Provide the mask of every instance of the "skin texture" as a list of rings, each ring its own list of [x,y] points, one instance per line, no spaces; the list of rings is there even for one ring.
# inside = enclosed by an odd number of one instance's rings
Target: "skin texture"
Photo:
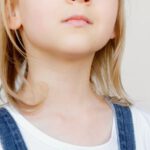
[[[91,66],[95,52],[101,49],[110,39],[115,37],[114,26],[115,25],[118,7],[118,0],[91,0],[87,3],[82,0],[78,0],[74,1],[68,0],[19,0],[17,4],[10,12],[9,21],[9,28],[14,30],[19,29],[21,33],[24,42],[28,57],[29,69],[28,81],[33,84],[35,82],[46,82],[49,88],[47,97],[42,107],[36,113],[28,114],[23,113],[25,117],[29,119],[36,126],[49,135],[54,136],[65,141],[83,145],[93,145],[103,143],[109,139],[112,125],[112,112],[108,105],[104,101],[102,96],[98,96],[91,90],[89,79]],[[87,16],[94,24],[81,27],[68,26],[60,21],[76,14]],[[26,86],[19,94],[25,97],[28,95]],[[17,109],[21,111],[21,105]],[[76,134],[80,131],[80,135]]]

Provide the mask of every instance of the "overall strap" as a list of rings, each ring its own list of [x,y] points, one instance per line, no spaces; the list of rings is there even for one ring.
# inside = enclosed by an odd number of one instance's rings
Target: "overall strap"
[[[19,129],[14,119],[13,118],[7,110],[6,108],[2,107],[0,109],[0,137],[2,145],[4,149],[5,150],[27,150],[27,148],[24,141]]]
[[[122,106],[117,104],[113,104],[113,105],[115,109],[117,122],[119,138],[120,146],[120,150],[136,150],[136,147],[134,133],[134,129],[132,115],[130,108],[127,106]]]

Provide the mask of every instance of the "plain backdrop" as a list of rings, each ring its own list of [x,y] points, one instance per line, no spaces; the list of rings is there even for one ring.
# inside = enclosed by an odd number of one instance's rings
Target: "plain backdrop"
[[[127,29],[126,34],[126,38],[125,51],[122,66],[122,74],[123,84],[127,92],[134,101],[137,106],[142,108],[145,110],[150,112],[150,1],[148,0],[125,0],[126,12],[126,25]]]

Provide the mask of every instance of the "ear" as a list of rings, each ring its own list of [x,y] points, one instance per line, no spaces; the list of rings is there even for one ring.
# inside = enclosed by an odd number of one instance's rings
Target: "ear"
[[[111,35],[110,39],[114,39],[116,36],[116,34],[114,30]]]
[[[19,7],[16,1],[14,2],[11,1],[13,0],[7,0],[6,3],[6,14],[8,26],[10,29],[15,30],[19,29],[21,25],[21,19],[19,9]]]

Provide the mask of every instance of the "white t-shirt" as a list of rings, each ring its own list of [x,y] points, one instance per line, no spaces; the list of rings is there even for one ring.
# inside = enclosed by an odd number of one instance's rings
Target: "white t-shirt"
[[[63,141],[50,136],[40,130],[31,123],[13,107],[8,105],[6,105],[2,107],[4,107],[8,110],[15,120],[21,132],[25,142],[29,150],[109,150],[111,149],[115,150],[119,150],[117,131],[116,120],[115,115],[113,118],[113,123],[111,135],[110,139],[105,143],[100,145],[92,146],[86,146],[76,145],[66,142]],[[150,113],[148,113],[140,109],[135,106],[130,106],[133,118],[136,146],[137,150],[150,150]],[[3,150],[2,145],[0,145],[0,150]]]

